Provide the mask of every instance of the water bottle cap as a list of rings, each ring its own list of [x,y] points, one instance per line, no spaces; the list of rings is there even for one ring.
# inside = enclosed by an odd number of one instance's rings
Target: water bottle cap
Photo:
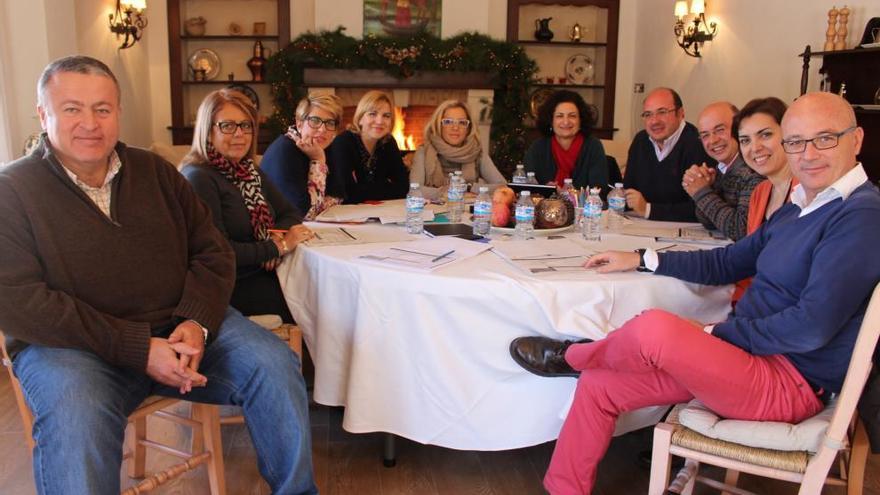
[[[517,164],[516,167],[517,169],[524,168],[524,165],[522,164]]]
[[[464,173],[462,171],[459,170],[454,172],[454,173],[456,176],[460,176]]]
[[[410,183],[410,188],[417,188],[421,185],[417,182],[414,182]]]
[[[564,181],[565,184],[568,184],[573,182],[573,179],[571,178],[565,178]]]
[[[601,189],[597,187],[595,188],[590,188],[590,194],[600,194],[601,190]]]
[[[479,192],[482,193],[488,193],[489,188],[486,186],[480,186],[479,188]]]
[[[535,174],[536,173],[532,171],[528,171],[530,172],[527,172],[527,176],[534,176]]]
[[[616,182],[614,185],[615,188],[623,188],[623,183],[619,182]]]
[[[530,191],[526,190],[525,190],[521,192],[521,196],[523,197],[527,197],[530,196]]]

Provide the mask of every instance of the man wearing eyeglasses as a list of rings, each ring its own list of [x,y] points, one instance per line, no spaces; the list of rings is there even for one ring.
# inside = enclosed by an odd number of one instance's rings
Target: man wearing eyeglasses
[[[680,221],[696,221],[694,202],[682,186],[682,179],[688,167],[694,164],[706,163],[713,168],[716,162],[704,152],[696,127],[686,121],[681,99],[674,90],[660,87],[651,91],[645,99],[641,116],[646,127],[635,136],[629,150],[624,181],[627,206],[640,216],[653,220]]]
[[[202,402],[241,405],[258,454],[260,470],[274,493],[317,493],[312,474],[308,400],[296,355],[283,342],[228,307],[235,277],[235,260],[231,247],[211,221],[210,212],[176,168],[150,152],[126,146],[118,140],[120,124],[120,87],[107,65],[89,57],[71,55],[48,64],[38,83],[38,112],[44,133],[36,150],[0,170],[0,322],[26,402],[34,416],[34,478],[41,494],[118,494],[126,417],[150,394]]]
[[[519,338],[510,345],[514,359],[531,372],[544,376],[579,376],[573,404],[560,434],[544,483],[552,495],[590,493],[600,461],[609,445],[618,414],[653,405],[674,404],[696,398],[724,418],[798,423],[821,412],[831,395],[840,392],[871,293],[880,280],[880,257],[875,254],[880,241],[880,194],[856,159],[864,137],[849,103],[832,93],[812,93],[801,97],[787,110],[782,122],[783,144],[795,177],[799,180],[790,203],[783,206],[754,233],[724,248],[691,252],[605,252],[594,256],[585,264],[601,273],[642,269],[701,284],[728,284],[751,275],[754,281],[725,321],[715,323],[695,322],[658,309],[643,312],[597,342],[570,344],[539,337]]]
[[[753,189],[765,178],[746,165],[739,151],[739,143],[732,133],[733,119],[738,110],[732,103],[722,101],[709,104],[699,115],[697,125],[700,139],[707,154],[718,162],[716,167],[710,167],[706,163],[694,164],[686,171],[682,181],[682,186],[695,202],[697,219],[708,228],[715,228],[731,239],[738,240],[746,235],[749,204]]]

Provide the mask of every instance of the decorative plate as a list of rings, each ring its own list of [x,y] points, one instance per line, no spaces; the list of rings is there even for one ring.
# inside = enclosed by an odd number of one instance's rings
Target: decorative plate
[[[220,71],[220,59],[215,51],[208,49],[198,49],[189,58],[189,66],[194,70],[203,69],[206,73],[206,80],[212,80],[217,77]]]
[[[533,118],[537,118],[538,111],[542,104],[546,101],[549,96],[553,94],[554,90],[545,87],[537,89],[533,92],[530,98],[530,111]]]
[[[534,229],[534,236],[546,236],[559,233],[565,232],[572,229],[575,225],[573,224],[567,226],[555,228],[545,229]],[[512,227],[501,227],[491,226],[491,231],[493,232],[513,235],[516,229]]]
[[[584,54],[575,54],[568,58],[565,64],[565,74],[569,83],[574,84],[592,84],[595,73],[595,68],[592,59],[588,56]]]
[[[231,90],[237,91],[243,94],[248,97],[258,110],[260,106],[259,98],[256,92],[250,87],[246,85],[242,84],[230,84],[225,87]]]

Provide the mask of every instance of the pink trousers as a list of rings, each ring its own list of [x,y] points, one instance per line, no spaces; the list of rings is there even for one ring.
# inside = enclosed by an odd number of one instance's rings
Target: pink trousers
[[[583,371],[578,381],[573,404],[561,430],[544,482],[545,487],[552,495],[589,494],[595,482],[597,466],[608,448],[617,418],[621,413],[649,406],[685,402],[695,397],[724,418],[777,421],[797,423],[818,413],[824,406],[810,386],[789,361],[781,355],[755,356],[706,332],[689,321],[662,310],[649,310],[632,319],[602,340],[587,344],[572,345],[566,352],[566,360],[574,368]]]

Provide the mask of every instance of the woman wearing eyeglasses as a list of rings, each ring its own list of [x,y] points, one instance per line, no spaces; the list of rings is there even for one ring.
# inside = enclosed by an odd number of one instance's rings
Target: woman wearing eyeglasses
[[[235,253],[237,270],[231,305],[246,315],[263,314],[279,314],[285,322],[293,322],[274,271],[283,256],[293,251],[299,243],[312,237],[312,232],[301,224],[302,217],[254,164],[257,131],[257,110],[246,96],[234,90],[221,89],[207,95],[198,109],[191,152],[183,159],[181,171],[211,211],[214,224],[229,241]]]
[[[787,201],[796,182],[793,178],[782,143],[781,121],[787,107],[783,101],[774,97],[754,99],[748,102],[735,117],[733,123],[733,133],[738,139],[743,159],[749,167],[767,179],[756,186],[751,195],[748,214],[747,233],[751,234],[766,220]]]
[[[419,183],[425,196],[432,200],[442,195],[448,184],[448,173],[461,171],[466,184],[488,184],[497,186],[507,181],[497,169],[488,154],[488,150],[482,146],[474,123],[466,104],[457,100],[447,100],[438,105],[424,131],[424,141],[414,155],[412,168],[410,172],[410,181]]]
[[[325,151],[334,140],[342,115],[341,100],[335,95],[327,93],[310,93],[299,102],[295,114],[295,121],[286,134],[277,138],[267,149],[261,161],[260,168],[280,190],[288,200],[302,212],[306,220],[313,220],[324,210],[343,201],[345,194],[345,178],[341,163],[328,161]]]
[[[605,151],[600,141],[590,133],[596,122],[596,113],[583,99],[579,94],[568,90],[560,90],[549,96],[539,109],[536,121],[536,128],[543,136],[534,142],[527,150],[524,161],[526,171],[534,172],[537,181],[542,184],[557,185],[562,184],[566,178],[572,178],[575,188],[594,186],[606,187],[609,181],[609,175]]]
[[[394,123],[394,106],[391,96],[381,91],[369,91],[359,100],[350,129],[341,133],[328,149],[328,161],[343,164],[348,168],[345,174],[345,203],[358,203],[373,200],[400,199],[406,196],[408,189],[408,172],[403,162],[401,153],[391,133]]]

